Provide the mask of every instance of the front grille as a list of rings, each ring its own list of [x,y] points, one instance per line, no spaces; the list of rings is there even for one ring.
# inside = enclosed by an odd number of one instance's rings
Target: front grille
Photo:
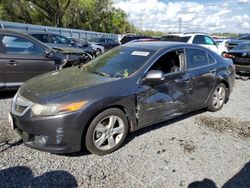
[[[14,97],[14,98],[12,102],[12,113],[16,115],[21,116],[23,115],[29,110],[33,103],[27,99],[23,97],[18,94]]]

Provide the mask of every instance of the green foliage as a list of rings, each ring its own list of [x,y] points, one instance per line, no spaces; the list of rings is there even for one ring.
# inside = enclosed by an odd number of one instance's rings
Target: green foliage
[[[136,30],[134,26],[127,21],[127,14],[123,10],[113,7],[113,0],[0,0],[0,19],[2,20],[33,24],[37,24],[60,27],[66,27],[89,30],[102,32],[115,33],[120,33],[135,32]]]

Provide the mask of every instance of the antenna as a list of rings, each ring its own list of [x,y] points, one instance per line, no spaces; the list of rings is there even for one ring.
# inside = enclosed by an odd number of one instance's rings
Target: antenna
[[[179,33],[181,33],[182,20],[181,16],[179,19]]]

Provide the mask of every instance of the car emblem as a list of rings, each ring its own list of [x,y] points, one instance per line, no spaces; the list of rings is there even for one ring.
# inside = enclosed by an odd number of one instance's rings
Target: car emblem
[[[243,57],[247,56],[247,53],[243,53],[242,55]]]

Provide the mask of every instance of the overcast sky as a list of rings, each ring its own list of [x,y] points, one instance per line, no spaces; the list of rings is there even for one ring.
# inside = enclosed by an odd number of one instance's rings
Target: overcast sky
[[[167,32],[179,32],[179,24],[178,24],[181,17],[182,32],[193,31],[198,31],[210,33],[219,32],[250,33],[250,0],[209,0],[195,0],[191,1],[163,0],[115,0],[115,6],[124,10],[128,15],[129,21],[139,28]]]

